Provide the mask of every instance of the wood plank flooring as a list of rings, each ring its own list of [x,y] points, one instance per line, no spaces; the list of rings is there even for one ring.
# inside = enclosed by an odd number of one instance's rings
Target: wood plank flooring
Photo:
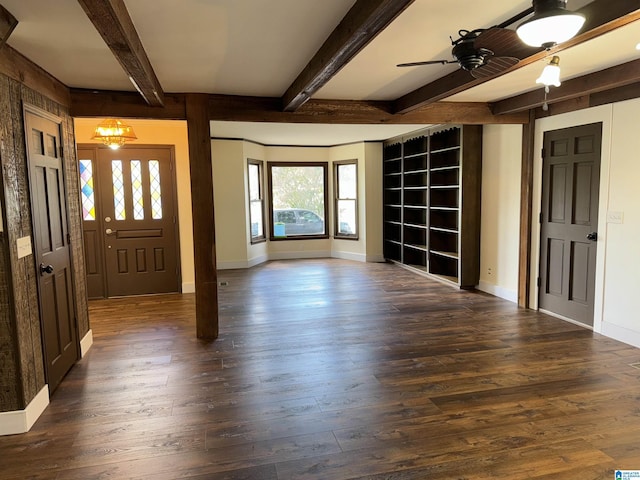
[[[0,438],[0,477],[5,480],[30,479],[206,479],[221,480],[348,479],[393,480],[452,479],[543,479],[589,480],[614,479],[614,469],[640,469],[640,370],[630,365],[640,362],[640,350],[483,293],[460,291],[392,265],[321,259],[271,262],[249,270],[219,271],[220,289],[220,338],[212,344],[195,339],[194,295],[172,295],[95,301],[89,306],[95,345],[66,377],[30,433]]]

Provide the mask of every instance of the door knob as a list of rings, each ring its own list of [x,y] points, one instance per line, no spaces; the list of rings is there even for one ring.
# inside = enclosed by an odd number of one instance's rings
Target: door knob
[[[586,239],[593,241],[597,241],[597,232],[592,232],[588,234],[587,235]]]
[[[117,232],[116,230],[113,230],[109,228],[108,227],[105,231],[105,232],[107,235],[111,235]]]
[[[42,262],[39,266],[39,270],[41,275],[53,273],[54,269],[52,265],[44,265]]]

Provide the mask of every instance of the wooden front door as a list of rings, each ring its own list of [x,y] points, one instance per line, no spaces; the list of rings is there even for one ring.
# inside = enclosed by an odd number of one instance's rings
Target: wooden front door
[[[115,150],[92,145],[79,145],[78,150],[83,198],[85,244],[87,263],[88,289],[90,298],[178,292],[180,283],[177,234],[177,221],[175,205],[175,182],[173,164],[173,149],[169,146],[145,146],[125,147]]]
[[[65,375],[78,358],[78,345],[75,308],[73,298],[73,290],[67,217],[67,211],[61,143],[60,120],[53,118],[30,107],[25,107],[26,142],[27,146],[35,261],[47,381],[50,391],[54,391]]]
[[[601,139],[602,125],[598,123],[548,132],[544,136],[541,232],[540,280],[539,303],[540,308],[587,325],[593,325],[593,314],[595,291],[595,276]]]

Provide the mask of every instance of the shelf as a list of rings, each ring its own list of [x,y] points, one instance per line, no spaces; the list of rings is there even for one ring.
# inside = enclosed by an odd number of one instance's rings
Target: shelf
[[[431,277],[444,283],[462,288],[473,288],[479,282],[480,212],[480,194],[482,171],[482,125],[440,125],[425,128],[408,137],[384,145],[383,186],[384,221],[383,225],[384,251],[385,258],[400,264],[408,269]]]
[[[461,148],[460,145],[455,145],[457,146],[452,146],[444,148],[441,148],[433,150],[430,151],[430,154],[435,154],[453,151],[455,150],[459,150]]]
[[[431,205],[430,210],[442,211],[446,211],[455,212],[459,211],[459,208],[457,207],[450,207],[436,206],[432,206]]]
[[[440,232],[448,233],[453,234],[457,234],[459,233],[458,230],[444,228],[438,227],[430,227],[430,230]]]
[[[449,283],[453,284],[457,286],[458,284],[458,277],[439,274],[437,274],[430,272],[430,275],[434,276],[437,279],[443,280],[447,283]]]
[[[450,166],[431,168],[430,171],[433,172],[441,171],[454,170],[458,169],[461,167],[458,165],[453,165],[455,166]]]
[[[448,252],[442,251],[430,250],[430,253],[433,254],[449,258],[455,259],[459,259],[459,254],[456,252]]]

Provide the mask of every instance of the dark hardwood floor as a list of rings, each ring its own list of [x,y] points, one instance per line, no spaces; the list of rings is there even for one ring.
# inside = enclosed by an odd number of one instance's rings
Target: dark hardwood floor
[[[614,478],[614,469],[640,469],[640,370],[630,365],[640,362],[640,350],[483,293],[459,291],[389,264],[369,264],[326,259],[267,263],[246,271],[221,271],[218,279],[229,284],[220,288],[220,338],[212,344],[195,339],[194,295],[171,295],[95,301],[89,305],[95,345],[62,382],[46,411],[28,434],[0,438],[0,478],[5,479],[212,479],[216,480],[337,479],[406,480],[439,479],[534,479],[598,480]]]

